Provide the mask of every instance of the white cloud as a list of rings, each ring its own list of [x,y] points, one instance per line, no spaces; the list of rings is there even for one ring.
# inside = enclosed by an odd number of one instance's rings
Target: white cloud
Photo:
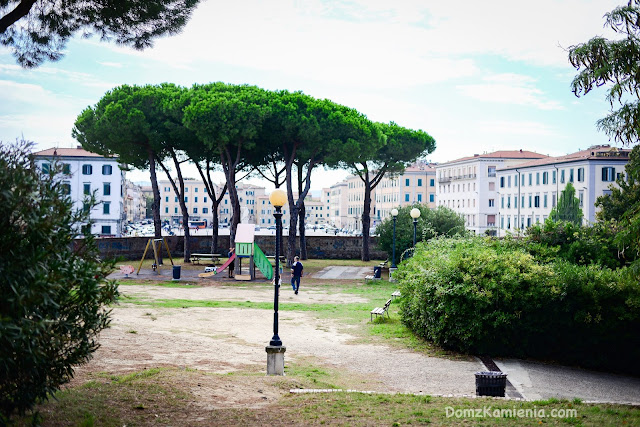
[[[476,128],[478,131],[494,135],[499,134],[517,136],[525,135],[532,136],[559,137],[560,135],[558,131],[550,126],[542,122],[526,121],[517,121],[497,120],[495,121],[487,121],[479,123]]]
[[[561,110],[565,108],[558,102],[548,99],[545,93],[533,85],[537,81],[529,76],[507,73],[509,74],[496,74],[488,76],[482,79],[487,83],[464,85],[459,85],[456,88],[462,95],[482,101],[535,107],[542,110]]]

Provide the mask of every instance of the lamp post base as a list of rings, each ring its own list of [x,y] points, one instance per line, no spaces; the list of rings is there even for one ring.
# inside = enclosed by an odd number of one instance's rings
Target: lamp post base
[[[393,278],[393,273],[398,269],[394,267],[390,267],[389,270],[389,280],[390,282],[394,282],[396,281],[394,277]]]
[[[275,375],[284,376],[284,354],[286,351],[286,347],[282,346],[270,346],[272,345],[266,347],[267,357],[267,375]]]

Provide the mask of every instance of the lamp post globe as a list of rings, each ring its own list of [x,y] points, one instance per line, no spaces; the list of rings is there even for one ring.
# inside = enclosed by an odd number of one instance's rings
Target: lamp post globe
[[[282,228],[282,214],[281,209],[286,201],[286,194],[283,190],[275,189],[269,196],[270,203],[274,206],[275,210],[274,215],[276,223],[275,261],[274,286],[274,309],[273,332],[273,336],[270,342],[270,346],[282,346],[282,342],[278,334],[278,310],[280,279],[280,269],[279,264]]]
[[[395,269],[397,267],[395,262],[396,258],[396,224],[398,213],[398,209],[395,208],[391,210],[391,214],[393,219],[393,242],[392,259],[391,268]]]
[[[416,237],[417,221],[421,214],[421,212],[418,208],[414,208],[410,211],[410,215],[413,219],[414,230],[413,237],[413,245],[415,249],[416,241]]]

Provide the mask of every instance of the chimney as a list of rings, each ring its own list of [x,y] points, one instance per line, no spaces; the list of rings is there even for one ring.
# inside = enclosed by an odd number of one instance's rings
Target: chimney
[[[521,154],[523,151],[522,149],[519,150]]]

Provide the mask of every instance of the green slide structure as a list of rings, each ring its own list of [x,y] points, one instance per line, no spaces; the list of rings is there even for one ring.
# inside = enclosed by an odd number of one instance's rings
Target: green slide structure
[[[272,280],[274,274],[273,267],[269,260],[254,241],[254,251],[253,258],[254,264],[262,273],[268,280]]]

